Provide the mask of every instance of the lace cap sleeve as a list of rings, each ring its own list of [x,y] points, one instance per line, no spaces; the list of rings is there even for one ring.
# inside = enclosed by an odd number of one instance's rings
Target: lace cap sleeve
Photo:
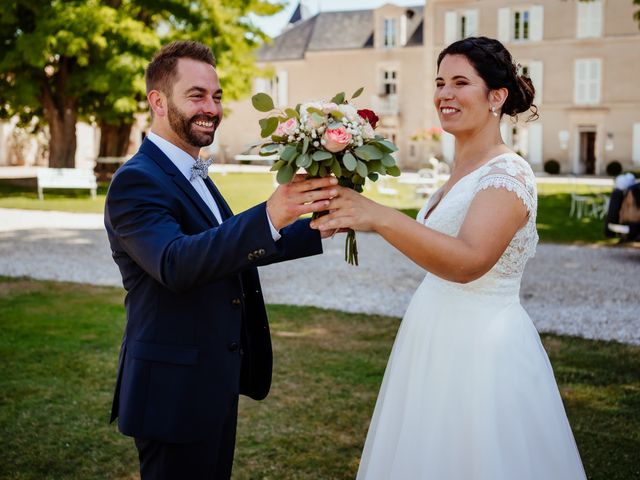
[[[517,155],[513,154],[514,155],[502,156],[486,165],[478,182],[475,188],[474,194],[489,188],[506,189],[516,194],[524,203],[530,216],[535,217],[537,208],[537,197],[535,177],[531,168],[527,162]]]

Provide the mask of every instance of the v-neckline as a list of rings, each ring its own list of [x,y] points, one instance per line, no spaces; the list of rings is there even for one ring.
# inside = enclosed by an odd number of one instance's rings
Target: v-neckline
[[[501,157],[510,153],[511,152],[506,152],[493,157],[489,160],[483,164],[477,167],[468,173],[464,175],[453,184],[446,193],[442,194],[435,204],[429,208],[426,212],[424,217],[423,222],[426,222],[428,218],[430,218],[433,213],[439,206],[449,195],[457,185],[467,178],[481,169],[488,165],[495,160]],[[445,186],[443,185],[441,189]]]

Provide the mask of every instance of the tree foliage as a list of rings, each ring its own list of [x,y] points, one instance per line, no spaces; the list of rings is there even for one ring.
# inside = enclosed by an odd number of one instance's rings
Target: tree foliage
[[[75,151],[75,124],[80,119],[98,122],[105,132],[111,127],[127,132],[134,119],[134,113],[146,110],[145,99],[144,68],[160,45],[175,39],[194,39],[209,45],[218,59],[221,81],[226,98],[234,99],[249,93],[251,78],[256,74],[253,51],[266,37],[249,19],[249,14],[270,15],[282,9],[282,4],[272,4],[264,0],[0,0],[0,118],[18,117],[20,125],[36,130],[48,125],[50,132],[50,165],[55,166],[73,166]]]

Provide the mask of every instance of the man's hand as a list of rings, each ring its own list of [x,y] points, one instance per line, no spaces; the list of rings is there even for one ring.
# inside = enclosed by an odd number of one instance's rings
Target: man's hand
[[[274,227],[279,230],[294,222],[302,215],[318,211],[326,210],[329,204],[329,200],[337,194],[337,190],[333,188],[337,183],[337,179],[333,177],[311,179],[305,180],[304,174],[297,174],[291,183],[279,186],[269,199],[266,205],[268,215]]]

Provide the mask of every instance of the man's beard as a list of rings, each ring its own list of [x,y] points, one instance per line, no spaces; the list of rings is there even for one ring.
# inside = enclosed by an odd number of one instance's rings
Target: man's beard
[[[169,97],[168,102],[168,117],[169,123],[174,132],[185,142],[192,146],[199,147],[204,147],[209,145],[213,142],[216,129],[219,123],[219,118],[215,116],[203,115],[196,115],[188,119],[173,102]],[[199,120],[204,121],[209,121],[214,123],[214,130],[210,133],[195,131],[194,122]]]

